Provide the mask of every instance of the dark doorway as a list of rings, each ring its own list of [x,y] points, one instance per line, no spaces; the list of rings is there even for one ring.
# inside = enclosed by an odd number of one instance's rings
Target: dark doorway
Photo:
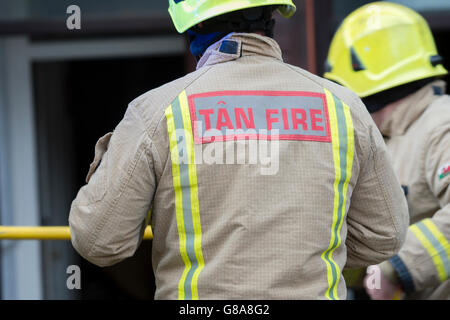
[[[114,129],[123,117],[129,102],[149,90],[184,75],[185,65],[184,56],[166,56],[164,57],[150,57],[52,62],[37,62],[33,64],[33,75],[35,96],[39,173],[40,206],[43,225],[67,225],[70,206],[80,187],[84,185],[87,172],[94,155],[94,145],[100,137]],[[112,267],[104,268],[96,267],[80,257],[71,246],[70,242],[56,241],[44,241],[42,247],[44,282],[44,298],[49,299],[154,299],[154,279],[151,264],[151,241],[144,241],[134,256]],[[66,286],[66,267],[74,264],[79,265],[81,269],[82,289],[70,291]]]
[[[438,49],[438,53],[443,57],[444,61],[444,65],[446,69],[450,71],[450,45],[449,40],[450,34],[450,30],[441,30],[437,31],[433,31],[433,34],[435,38],[436,45]],[[448,75],[444,77],[444,79],[449,85],[450,76]],[[449,89],[447,86],[447,92],[449,92],[450,87]]]

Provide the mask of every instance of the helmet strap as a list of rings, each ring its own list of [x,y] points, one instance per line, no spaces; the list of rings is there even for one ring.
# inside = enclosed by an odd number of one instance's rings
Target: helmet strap
[[[370,113],[374,113],[384,108],[390,104],[394,102],[402,99],[414,93],[419,90],[423,87],[432,82],[437,78],[433,77],[412,82],[396,87],[387,90],[361,99]]]

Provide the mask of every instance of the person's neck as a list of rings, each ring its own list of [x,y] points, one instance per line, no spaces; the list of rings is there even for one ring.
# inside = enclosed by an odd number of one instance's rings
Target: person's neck
[[[402,103],[405,98],[398,100],[389,104],[380,110],[371,114],[372,118],[379,129],[380,129],[382,124],[385,120],[389,118],[389,117],[398,106]]]

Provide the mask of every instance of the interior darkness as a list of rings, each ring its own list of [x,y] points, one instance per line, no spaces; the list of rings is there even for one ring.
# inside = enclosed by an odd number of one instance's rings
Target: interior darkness
[[[444,59],[444,65],[446,69],[450,71],[450,45],[449,40],[450,34],[450,30],[446,30],[434,31],[433,29],[433,34],[435,38],[437,49],[438,47],[438,52]],[[448,74],[444,79],[449,85],[450,77]],[[447,85],[447,93],[449,93],[450,89]]]
[[[38,141],[39,162],[42,222],[45,225],[67,224],[71,203],[80,187],[84,185],[89,166],[94,156],[94,148],[98,139],[115,128],[123,117],[129,102],[149,90],[184,75],[184,55],[163,57],[129,58],[122,59],[66,61],[62,62],[40,62],[33,65]],[[61,288],[67,291],[64,282],[67,276],[62,268],[73,263],[81,266],[82,289],[76,296],[83,299],[153,299],[155,290],[153,273],[151,263],[151,241],[144,241],[134,256],[112,267],[104,268],[96,267],[80,257],[68,243],[45,241],[43,247],[46,298],[59,298],[67,296]],[[68,256],[63,262],[55,263],[55,259],[69,251],[73,253],[74,260]],[[52,284],[56,275],[62,275],[58,285]],[[64,199],[63,203],[57,204],[58,199]]]
[[[94,147],[99,137],[113,130],[123,117],[129,102],[149,90],[182,76],[184,72],[184,61],[182,56],[159,58],[150,58],[70,62],[69,67],[70,79],[68,79],[68,106],[71,112],[74,123],[75,148],[77,186],[84,185],[87,171],[94,155]],[[117,265],[103,270],[82,259],[82,269],[84,273],[82,298],[86,299],[105,298],[133,298],[152,299],[154,295],[154,281],[151,263],[151,242],[144,241],[135,256]]]

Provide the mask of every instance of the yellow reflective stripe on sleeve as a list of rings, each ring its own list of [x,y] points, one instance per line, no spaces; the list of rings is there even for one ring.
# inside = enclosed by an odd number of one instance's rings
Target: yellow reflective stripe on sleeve
[[[443,233],[438,229],[431,219],[427,219],[423,221],[424,225],[428,227],[428,228],[444,250],[445,256],[446,254],[447,261],[450,261],[450,244],[447,240]]]
[[[342,240],[340,236],[340,232],[346,215],[347,199],[348,187],[350,180],[352,176],[353,165],[354,151],[354,129],[349,106],[342,101],[342,105],[345,119],[347,135],[347,142],[346,165],[345,169],[346,171],[346,175],[342,190],[343,202],[341,209],[342,211],[341,213],[342,217],[339,224],[338,229],[337,236],[339,240],[337,247],[341,245]],[[334,291],[334,295],[338,298],[337,291],[337,282],[336,284],[333,289]],[[340,273],[338,273],[338,277],[337,281],[339,281],[340,277]]]
[[[326,98],[329,112],[330,126],[332,141],[332,149],[335,173],[335,179],[333,185],[334,192],[333,213],[333,217],[331,229],[330,243],[326,251],[323,252],[321,256],[326,265],[327,269],[328,288],[325,294],[326,298],[332,300],[339,299],[337,293],[337,289],[341,274],[341,270],[333,258],[334,251],[341,245],[342,241],[340,234],[346,212],[348,185],[350,181],[353,167],[354,147],[354,129],[349,107],[340,100],[335,97],[332,93],[325,89]]]
[[[327,269],[328,289],[325,294],[327,298],[331,300],[332,298],[330,295],[330,290],[333,286],[333,282],[335,277],[336,272],[339,268],[337,264],[331,259],[326,256],[331,249],[336,236],[333,230],[337,222],[337,215],[339,198],[338,187],[339,182],[341,173],[339,164],[340,163],[339,146],[339,138],[337,121],[334,100],[331,94],[328,90],[325,90],[328,107],[332,140],[333,157],[335,170],[335,179],[333,187],[334,191],[333,219],[331,237],[329,246],[327,250],[323,252],[321,257],[325,262]]]
[[[194,234],[194,246],[195,254],[198,264],[198,266],[192,278],[192,299],[198,299],[198,291],[197,289],[198,277],[204,266],[204,262],[202,250],[202,235],[199,206],[197,176],[195,154],[195,147],[192,132],[190,113],[187,96],[185,90],[179,95],[180,106],[182,111],[185,134],[185,139],[187,147],[187,152],[189,161],[188,165],[189,171],[189,176],[191,191],[191,205]]]
[[[148,213],[147,211],[147,215],[145,221],[145,226],[146,226],[150,225],[148,224],[151,223],[152,209],[149,209]]]
[[[410,226],[410,229],[425,249],[431,258],[436,268],[440,281],[445,281],[447,278],[447,274],[443,262],[439,253],[419,225],[420,223]]]
[[[432,258],[439,275],[439,277],[442,282],[450,278],[450,245],[445,237],[442,233],[433,222],[431,219],[425,219],[414,225],[415,228],[411,229]]]
[[[166,111],[166,116],[170,141],[173,181],[175,197],[177,225],[180,242],[180,254],[185,265],[184,270],[179,282],[179,299],[194,300],[199,299],[198,287],[198,281],[199,275],[204,267],[204,262],[202,250],[202,235],[198,194],[197,174],[195,156],[194,144],[188,100],[184,90],[172,103]]]
[[[172,168],[173,182],[175,197],[176,219],[179,238],[179,242],[180,254],[185,265],[185,269],[184,270],[178,286],[178,300],[185,300],[185,293],[184,286],[187,275],[191,267],[191,263],[187,254],[186,243],[186,234],[184,226],[183,207],[182,192],[181,185],[180,172],[177,141],[172,105],[167,108],[165,113],[166,115],[170,146]]]
[[[353,166],[354,152],[354,128],[350,110],[349,106],[343,102],[343,107],[347,128],[347,154],[346,179],[344,183],[344,193],[343,191],[344,199],[344,203],[346,203],[347,197],[348,186],[352,175]],[[342,209],[345,214],[345,205]]]

